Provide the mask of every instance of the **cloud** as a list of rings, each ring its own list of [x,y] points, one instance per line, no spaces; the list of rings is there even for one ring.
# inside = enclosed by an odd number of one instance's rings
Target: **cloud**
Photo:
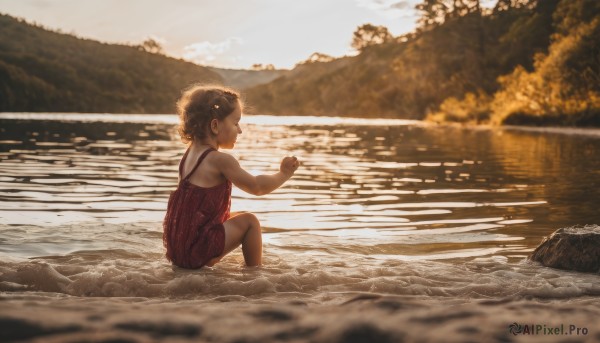
[[[411,17],[415,15],[415,6],[418,1],[414,0],[404,0],[400,1],[396,0],[355,0],[356,4],[360,7],[366,8],[371,10],[389,19],[396,19],[400,18]]]
[[[234,46],[243,44],[243,40],[238,37],[230,37],[224,41],[215,43],[212,43],[208,41],[199,42],[188,45],[184,47],[183,57],[188,60],[201,64],[212,64],[220,58],[225,56]],[[236,60],[239,60],[239,57],[232,57]],[[227,56],[228,59],[231,59],[231,56]]]
[[[52,4],[51,1],[47,0],[34,0],[29,2],[29,4],[33,7],[37,7],[42,9],[46,9],[51,8]]]
[[[413,10],[415,7],[416,6],[408,1],[401,1],[399,2],[394,3],[389,7],[391,8],[401,10]]]

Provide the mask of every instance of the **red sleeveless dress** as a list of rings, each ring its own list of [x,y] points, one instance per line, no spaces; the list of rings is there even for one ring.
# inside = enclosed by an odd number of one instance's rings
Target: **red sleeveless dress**
[[[209,260],[222,254],[224,249],[225,235],[223,224],[230,216],[230,208],[232,184],[229,180],[214,187],[206,188],[195,185],[189,182],[190,177],[209,153],[215,149],[208,148],[199,158],[193,169],[187,176],[183,177],[182,171],[189,149],[185,153],[179,165],[180,182],[176,190],[172,192],[169,198],[167,210],[163,223],[163,243],[166,249],[166,258],[179,267],[196,269],[204,266]]]

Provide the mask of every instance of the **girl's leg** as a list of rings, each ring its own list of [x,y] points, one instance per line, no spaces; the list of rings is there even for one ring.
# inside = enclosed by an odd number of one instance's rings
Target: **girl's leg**
[[[261,264],[262,256],[262,238],[260,224],[256,216],[251,213],[243,213],[231,218],[224,223],[225,233],[225,243],[224,250],[222,255],[210,261],[207,265],[212,266],[222,258],[241,244],[246,265],[249,266],[257,266]]]

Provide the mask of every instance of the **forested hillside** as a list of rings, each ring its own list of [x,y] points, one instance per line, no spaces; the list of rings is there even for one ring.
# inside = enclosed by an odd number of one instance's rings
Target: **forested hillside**
[[[417,6],[421,15],[418,30],[399,37],[392,37],[385,28],[365,24],[355,32],[352,45],[360,53],[356,56],[336,59],[316,53],[291,71],[244,71],[211,69],[149,51],[140,46],[106,44],[48,30],[6,15],[0,15],[0,111],[102,112],[123,113],[171,113],[182,89],[193,83],[228,83],[243,88],[249,107],[257,113],[284,115],[321,115],[423,119],[440,122],[456,121],[473,123],[600,126],[600,0],[499,0],[492,9],[481,8],[479,0],[424,0]],[[251,86],[274,79],[269,83]]]
[[[74,36],[50,31],[6,15],[0,15],[0,111],[100,112],[123,113],[174,113],[175,103],[184,87],[197,82],[222,83],[222,78],[216,73],[195,64],[144,51],[138,47],[100,43],[92,40],[81,39]]]
[[[422,15],[418,32],[363,47],[358,56],[330,61],[299,65],[293,72],[270,83],[247,89],[248,100],[259,112],[277,114],[358,116],[365,117],[389,117],[484,123],[576,125],[600,125],[600,66],[599,41],[600,2],[593,0],[500,0],[493,9],[481,9],[478,0],[425,0],[418,6]]]

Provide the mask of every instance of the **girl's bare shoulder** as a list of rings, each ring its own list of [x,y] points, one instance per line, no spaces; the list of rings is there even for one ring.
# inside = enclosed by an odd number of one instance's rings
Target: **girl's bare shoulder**
[[[209,163],[215,165],[215,166],[225,168],[230,167],[233,165],[239,165],[239,164],[236,158],[230,154],[224,152],[218,151],[213,151],[212,153],[208,154],[207,159],[211,158]]]

